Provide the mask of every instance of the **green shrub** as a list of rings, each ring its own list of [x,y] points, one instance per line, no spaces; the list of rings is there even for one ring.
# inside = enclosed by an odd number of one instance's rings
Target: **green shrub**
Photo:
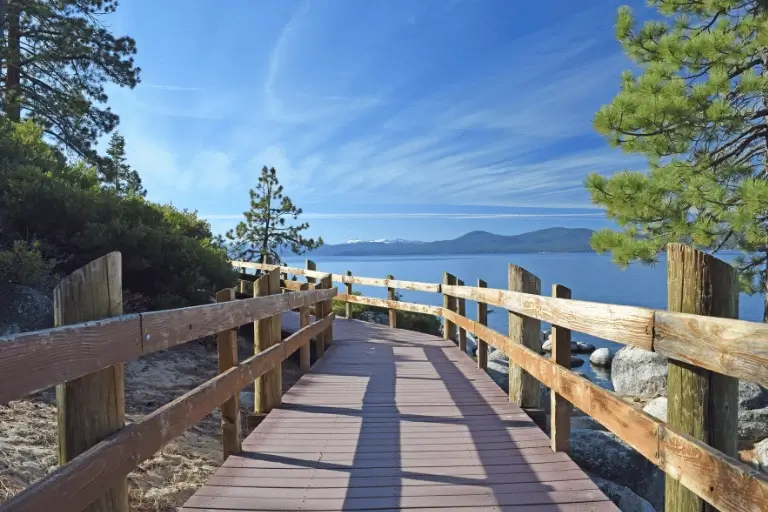
[[[46,291],[50,290],[55,286],[56,278],[53,272],[54,262],[44,258],[35,242],[31,243],[17,240],[6,250],[0,250],[0,283],[18,284],[38,288]]]
[[[441,332],[441,320],[437,317],[429,314],[397,311],[396,315],[397,327],[439,336]],[[351,312],[354,319],[360,318],[363,312],[369,311],[379,313],[388,314],[388,309],[379,307],[353,303]],[[332,304],[333,312],[339,317],[346,317],[346,303],[338,299],[333,299]],[[394,300],[401,300],[401,296],[396,292]],[[361,292],[353,292],[352,294],[358,296],[362,296]]]

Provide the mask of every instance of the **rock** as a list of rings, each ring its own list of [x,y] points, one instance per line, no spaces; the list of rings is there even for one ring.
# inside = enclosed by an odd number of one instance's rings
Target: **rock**
[[[755,441],[763,440],[768,437],[768,407],[765,408],[749,410],[743,409],[739,410],[738,419],[738,432],[740,440]]]
[[[611,352],[608,348],[599,348],[591,353],[589,360],[592,365],[603,367],[610,367],[613,358],[613,354]]]
[[[581,342],[576,342],[577,346],[577,353],[591,353],[595,351],[596,347],[592,344]]]
[[[552,348],[552,342],[551,338],[547,338],[543,343],[542,346],[542,350],[545,352],[551,352]]]
[[[577,357],[571,357],[570,363],[570,367],[573,368],[581,366],[584,364],[584,360]]]
[[[660,420],[660,421],[667,422],[667,409],[668,401],[666,397],[657,397],[649,402],[643,409],[643,411]]]
[[[652,506],[659,510],[663,510],[664,498],[664,473],[613,434],[607,431],[587,429],[574,429],[571,433],[571,455],[573,459],[580,467],[597,476],[628,488],[641,497],[649,501]]]
[[[540,342],[543,343],[551,337],[551,332],[549,331],[542,331],[540,334]]]
[[[254,408],[254,391],[240,391],[240,402],[241,408],[252,412]]]
[[[623,396],[636,397],[654,398],[660,395],[666,395],[667,381],[667,359],[660,355],[643,349],[627,346],[617,351],[613,358],[611,379],[616,393]]]
[[[768,473],[768,437],[755,445],[754,450],[754,455],[759,468]]]
[[[571,416],[571,429],[582,429],[601,430],[605,431],[607,429],[591,417],[589,416]]]
[[[359,319],[363,321],[384,325],[389,325],[389,318],[387,314],[378,312],[370,311],[365,311],[360,315]]]
[[[471,334],[467,333],[466,346],[466,352],[471,356],[475,356],[477,352],[477,346],[476,342],[474,338]]]
[[[589,353],[595,350],[594,345],[586,343],[573,341],[571,343],[571,353]],[[543,340],[542,347],[543,352],[552,352],[552,340],[550,336],[545,340]]]
[[[747,410],[758,409],[768,407],[768,390],[761,385],[740,379],[738,393],[739,409],[749,409]]]
[[[487,361],[487,365],[486,369],[487,373],[495,383],[501,387],[507,393],[509,389],[508,382],[508,376],[509,366],[508,359],[500,350],[495,350],[489,353]]]
[[[53,302],[52,297],[37,290],[26,286],[10,284],[0,284],[0,331],[1,335],[9,335],[24,332],[50,328],[53,326]]]
[[[650,503],[636,494],[626,487],[596,476],[591,476],[592,480],[605,495],[623,512],[656,512]]]

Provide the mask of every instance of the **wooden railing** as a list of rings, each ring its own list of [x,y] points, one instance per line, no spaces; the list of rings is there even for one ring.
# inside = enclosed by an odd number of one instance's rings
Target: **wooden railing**
[[[224,456],[240,451],[239,391],[256,383],[254,412],[248,417],[251,425],[279,404],[281,396],[280,379],[282,362],[298,350],[303,372],[309,368],[309,342],[315,337],[318,356],[331,341],[331,326],[334,318],[329,304],[336,291],[326,278],[326,287],[281,294],[279,272],[270,272],[255,280],[254,298],[234,301],[234,288],[218,292],[216,304],[122,316],[121,254],[112,253],[79,270],[60,283],[54,294],[56,328],[0,338],[0,405],[57,384],[60,467],[1,505],[0,512],[78,512],[91,505],[93,510],[128,511],[126,475],[161,448],[221,405]],[[219,374],[133,424],[125,425],[123,362],[214,334],[218,336]],[[256,354],[238,363],[236,328],[254,321]],[[296,309],[300,310],[301,329],[281,341],[281,313]],[[328,304],[316,314],[317,322],[310,323],[309,307]]]
[[[342,274],[329,274],[332,281],[346,285],[346,293],[336,295],[337,300],[403,311],[431,314],[444,319],[444,336],[454,341],[463,351],[464,332],[472,333],[478,341],[478,367],[486,368],[488,344],[502,351],[510,360],[509,397],[533,415],[537,412],[540,384],[551,388],[550,441],[554,451],[569,451],[571,404],[589,415],[667,473],[666,510],[701,510],[704,502],[726,511],[763,511],[768,509],[768,481],[765,474],[737,460],[738,379],[742,379],[768,386],[768,325],[709,315],[737,317],[738,290],[732,266],[685,246],[671,245],[668,252],[670,306],[678,311],[662,311],[639,307],[572,300],[570,290],[561,285],[553,285],[552,297],[540,296],[540,279],[521,268],[510,264],[509,290],[489,289],[481,279],[476,287],[466,286],[447,272],[441,284]],[[670,387],[668,423],[662,422],[570,370],[570,334],[572,330],[658,353],[669,358]],[[327,275],[317,270],[310,260],[306,269],[235,261],[233,266],[314,278]],[[443,307],[391,300],[393,289],[443,293]],[[508,309],[510,318],[509,336],[487,328],[487,305]],[[552,324],[552,359],[540,355],[540,321]],[[388,299],[352,295],[353,284],[388,288]],[[465,317],[463,301],[477,301],[478,320]]]

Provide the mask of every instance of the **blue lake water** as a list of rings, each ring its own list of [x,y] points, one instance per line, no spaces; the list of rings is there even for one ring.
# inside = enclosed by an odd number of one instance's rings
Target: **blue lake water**
[[[667,304],[666,279],[666,261],[663,255],[656,266],[632,265],[623,270],[612,263],[609,256],[592,253],[569,253],[565,254],[528,254],[409,257],[386,257],[346,258],[342,257],[314,258],[319,270],[341,274],[349,270],[354,275],[369,277],[384,277],[389,273],[398,279],[438,283],[442,281],[444,271],[454,274],[468,285],[476,285],[478,277],[485,280],[490,288],[507,289],[507,264],[513,263],[526,269],[541,278],[543,294],[550,294],[552,284],[561,284],[572,289],[572,299],[665,309]],[[760,295],[750,296],[742,294],[739,301],[740,319],[762,322],[763,299]],[[434,293],[399,290],[405,301],[442,306],[442,296]],[[604,387],[610,388],[609,374],[604,370],[591,366],[587,360],[583,366],[576,369]],[[491,307],[493,311],[488,318],[489,326],[501,333],[507,333],[507,312]],[[622,345],[574,332],[573,339],[616,350]],[[355,285],[353,289],[371,297],[386,298],[386,288]],[[467,315],[476,319],[476,305],[467,301]],[[304,266],[304,259],[290,258],[286,262],[292,266]],[[736,255],[722,254],[722,258],[728,260]],[[548,329],[549,325],[542,323],[542,329]]]

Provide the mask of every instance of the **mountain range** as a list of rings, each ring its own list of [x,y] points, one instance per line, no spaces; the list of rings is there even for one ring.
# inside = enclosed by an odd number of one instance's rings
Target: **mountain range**
[[[575,252],[592,252],[589,241],[594,231],[586,228],[569,228],[555,227],[510,236],[494,234],[484,231],[472,231],[454,239],[429,242],[421,242],[397,239],[392,241],[384,239],[371,241],[353,240],[340,244],[327,244],[307,254],[309,255],[324,256],[393,256],[483,254],[508,253]]]

